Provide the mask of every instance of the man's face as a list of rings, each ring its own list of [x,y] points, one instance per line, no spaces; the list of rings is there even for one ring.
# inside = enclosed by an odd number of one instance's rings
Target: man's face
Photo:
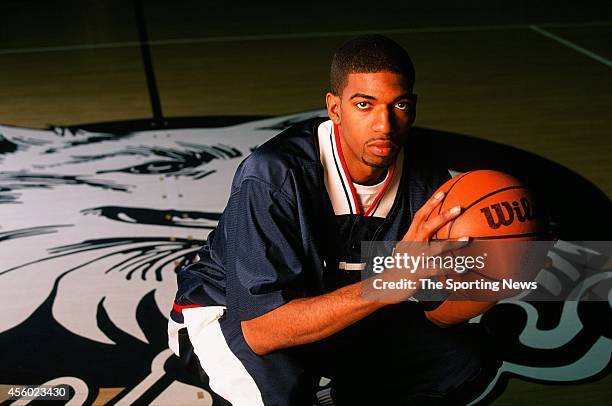
[[[385,71],[373,73],[349,73],[347,84],[339,96],[328,94],[327,101],[330,116],[335,123],[340,125],[340,130],[344,156],[353,177],[358,174],[353,172],[368,172],[375,168],[383,169],[391,165],[407,139],[415,110],[411,90],[406,79],[400,74]]]

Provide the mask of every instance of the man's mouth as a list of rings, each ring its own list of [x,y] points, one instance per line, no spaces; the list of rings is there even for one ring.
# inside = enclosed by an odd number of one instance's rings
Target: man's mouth
[[[382,157],[387,157],[394,154],[398,147],[396,144],[391,141],[374,141],[366,147],[375,155]]]

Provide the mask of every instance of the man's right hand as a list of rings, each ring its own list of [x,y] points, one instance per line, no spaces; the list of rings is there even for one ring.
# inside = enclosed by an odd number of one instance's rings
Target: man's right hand
[[[456,239],[451,239],[430,243],[431,238],[438,230],[457,217],[461,212],[461,206],[455,206],[434,216],[430,216],[440,205],[444,197],[444,192],[438,192],[433,196],[417,211],[409,228],[402,240],[397,243],[393,252],[393,256],[418,258],[419,257],[435,257],[445,252],[465,246],[469,240],[468,236]],[[385,269],[382,273],[363,281],[363,294],[366,299],[382,301],[391,304],[399,303],[410,298],[419,289],[397,289],[393,288],[383,289],[378,289],[384,281],[385,286],[394,286],[399,283],[404,285],[411,283],[418,287],[420,279],[435,277],[446,273],[444,269],[427,266],[414,269],[399,268],[395,266]],[[376,279],[381,279],[376,286],[372,285]]]
[[[461,206],[455,206],[447,210],[441,212],[436,216],[429,218],[431,214],[441,203],[444,197],[444,192],[440,191],[430,198],[416,213],[411,225],[401,241],[429,241],[435,232],[454,219],[461,213]]]

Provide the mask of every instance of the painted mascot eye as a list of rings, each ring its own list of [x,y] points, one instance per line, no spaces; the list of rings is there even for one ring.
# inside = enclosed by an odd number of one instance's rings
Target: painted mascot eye
[[[211,146],[186,143],[178,143],[184,150],[172,148],[143,148],[139,150],[139,155],[149,158],[159,157],[164,159],[159,159],[151,160],[147,162],[122,168],[97,171],[98,174],[115,172],[119,172],[142,175],[160,174],[167,175],[183,175],[195,177],[197,179],[206,176],[214,171],[204,171],[195,169],[216,159],[230,159],[242,156],[242,154],[236,147],[221,145],[215,145]],[[130,154],[128,151],[123,154]]]

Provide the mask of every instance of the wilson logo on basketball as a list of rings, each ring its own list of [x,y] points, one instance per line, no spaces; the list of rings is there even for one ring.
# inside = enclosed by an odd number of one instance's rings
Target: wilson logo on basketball
[[[480,210],[484,215],[490,228],[493,229],[497,229],[501,226],[510,226],[516,219],[520,222],[531,221],[534,217],[532,206],[527,198],[523,197],[520,202],[514,201],[510,204],[509,202],[505,201],[480,209]]]

